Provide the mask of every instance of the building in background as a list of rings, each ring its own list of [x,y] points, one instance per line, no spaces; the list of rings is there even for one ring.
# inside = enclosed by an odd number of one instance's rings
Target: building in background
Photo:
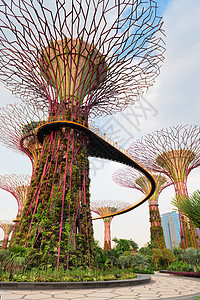
[[[171,211],[173,212],[162,214],[161,217],[161,224],[163,228],[165,239],[167,249],[168,248],[172,249],[179,246],[181,242],[180,225],[179,220],[179,216],[177,212],[175,211]]]

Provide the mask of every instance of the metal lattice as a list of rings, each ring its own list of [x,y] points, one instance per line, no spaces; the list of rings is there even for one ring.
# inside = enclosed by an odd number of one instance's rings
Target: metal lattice
[[[179,125],[159,130],[145,136],[142,139],[135,142],[127,149],[142,163],[151,170],[165,174],[172,180],[175,190],[176,196],[183,195],[188,196],[187,183],[187,179],[189,174],[192,170],[200,165],[200,128],[196,125]],[[179,213],[182,247],[186,248],[191,247],[199,248],[199,237],[196,229],[183,214]]]
[[[146,89],[153,84],[155,78],[158,74],[163,59],[164,45],[162,39],[162,20],[157,14],[157,2],[152,0],[144,1],[118,1],[114,0],[94,1],[66,1],[62,0],[48,1],[37,0],[33,1],[21,0],[17,1],[9,0],[5,1],[0,0],[0,80],[15,94],[27,102],[34,101],[41,108],[47,103],[51,109],[60,102],[59,94],[69,104],[69,98],[75,98],[79,94],[79,98],[75,103],[76,108],[84,114],[103,115],[120,111],[128,105],[133,104]],[[67,93],[58,82],[55,82],[55,74],[59,77],[61,82],[67,81],[74,84],[74,89]],[[69,70],[69,76],[65,71],[61,72],[59,65],[55,65],[52,59],[51,52],[60,57],[65,68]],[[65,60],[63,50],[65,54],[79,52],[78,56]],[[77,72],[78,64],[83,55],[92,60],[90,64],[86,58]],[[83,72],[88,74],[86,87],[83,86],[85,79]]]

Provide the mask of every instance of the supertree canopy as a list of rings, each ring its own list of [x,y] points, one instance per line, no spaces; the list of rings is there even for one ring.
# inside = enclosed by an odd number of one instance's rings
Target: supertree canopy
[[[151,228],[150,227],[151,239],[151,243],[154,248],[162,248],[160,249],[166,248],[164,235],[161,222],[158,199],[161,192],[167,187],[173,183],[169,178],[165,176],[160,173],[153,173],[156,184],[156,188],[154,193],[149,199],[149,209]],[[147,193],[150,188],[149,182],[145,176],[141,176],[138,171],[128,167],[121,169],[119,169],[113,173],[113,181],[123,187],[131,188],[136,189],[140,191],[145,194]]]
[[[14,223],[11,222],[13,221],[1,220],[0,223],[0,227],[3,229],[4,233],[4,237],[2,245],[2,249],[7,249],[8,242],[10,233],[11,233],[14,227]]]
[[[22,212],[26,202],[28,190],[30,183],[31,178],[30,177],[29,175],[21,174],[7,174],[3,175],[0,175],[0,188],[6,191],[11,193],[15,198],[17,202],[18,206],[18,211],[17,215],[20,216],[21,216]]]
[[[20,104],[10,104],[5,107],[0,108],[0,129],[1,127],[0,136],[0,142],[4,144],[7,147],[17,152],[28,156],[30,159],[34,170],[40,157],[41,146],[39,143],[35,134],[36,129],[40,123],[48,117],[48,111],[45,107],[41,110],[37,109],[34,105],[33,107]]]
[[[104,250],[107,251],[110,249],[111,249],[111,222],[113,218],[114,217],[105,217],[107,215],[114,213],[118,211],[121,211],[129,207],[130,207],[130,203],[117,200],[103,200],[101,201],[92,201],[91,204],[91,210],[102,217],[104,217],[106,218],[103,218],[104,224]]]
[[[187,185],[187,178],[192,169],[197,168],[200,164],[200,130],[199,126],[180,125],[178,126],[159,130],[145,136],[139,141],[134,142],[129,148],[129,151],[153,171],[160,172],[168,176],[172,180],[175,190],[177,198],[182,195],[188,196]],[[186,248],[191,247],[199,248],[199,237],[195,228],[190,224],[188,219],[183,214],[179,213],[180,221],[180,226],[182,241],[182,247]]]
[[[37,128],[37,135],[41,144],[40,159],[36,167],[23,217],[20,226],[20,233],[16,239],[16,243],[31,247],[36,258],[38,264],[49,264],[59,267],[60,262],[67,268],[74,266],[92,266],[94,259],[93,233],[90,210],[89,189],[89,165],[87,148],[88,142],[88,135],[80,129],[88,126],[88,116],[106,115],[122,110],[129,104],[133,104],[146,89],[153,84],[155,78],[159,73],[164,51],[161,35],[162,20],[157,15],[157,6],[156,1],[149,0],[141,1],[118,1],[112,0],[90,1],[73,1],[57,0],[53,1],[33,0],[12,0],[6,1],[0,0],[0,78],[14,94],[19,95],[29,106],[35,104],[40,110],[48,106],[49,114],[48,119]]]

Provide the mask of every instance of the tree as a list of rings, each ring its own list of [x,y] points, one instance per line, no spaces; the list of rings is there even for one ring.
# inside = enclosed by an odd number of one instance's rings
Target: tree
[[[197,265],[199,265],[200,263],[200,250],[197,250],[193,248],[189,248],[185,250],[184,249],[183,258],[187,263],[188,263],[193,266],[194,273],[195,272],[197,272]]]
[[[160,258],[160,265],[166,268],[166,267],[170,267],[169,266],[172,262],[176,260],[175,256],[172,250],[168,248],[166,248],[162,250]]]
[[[133,258],[133,267],[138,267],[140,271],[143,269],[148,268],[149,264],[148,265],[147,258],[145,256],[140,253],[136,254],[135,254]]]
[[[6,250],[4,249],[0,250],[0,255],[1,267],[10,272],[11,274],[14,273],[19,270],[23,270],[26,266],[27,268],[29,254],[27,249],[21,246],[14,246],[12,247],[11,247]]]
[[[157,271],[159,263],[161,256],[162,258],[162,251],[158,248],[153,248],[152,251],[152,257],[154,262],[154,266]]]
[[[120,239],[114,238],[113,241],[117,244],[116,249],[118,251],[123,253],[125,251],[137,251],[138,249],[138,244],[136,243],[131,239],[130,240],[124,239]]]
[[[189,218],[196,227],[200,228],[200,190],[196,190],[190,197],[179,195],[177,196],[173,199],[172,204],[176,206],[183,214]]]
[[[123,255],[119,256],[119,263],[122,268],[122,269],[127,268],[132,266],[133,260],[133,255],[129,254],[125,252]]]

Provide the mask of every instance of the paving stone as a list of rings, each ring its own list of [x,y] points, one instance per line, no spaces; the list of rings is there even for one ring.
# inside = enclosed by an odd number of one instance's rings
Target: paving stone
[[[114,297],[114,294],[112,293],[108,293],[105,289],[105,291],[101,293],[97,292],[92,294],[92,296],[95,298],[93,299],[100,298],[102,299],[103,297],[104,299],[110,297]]]
[[[38,300],[43,299],[47,299],[47,300],[51,298],[49,297],[53,298],[48,294],[37,293],[29,294],[27,295],[25,291],[26,296],[22,299],[33,299]]]
[[[64,294],[54,295],[54,299],[77,299],[75,300],[80,299],[80,296],[83,298],[83,295],[76,295],[74,294],[68,293],[66,294],[67,293]]]
[[[14,295],[4,295],[6,294],[2,295],[2,297],[0,297],[1,300],[5,300],[3,299],[8,300],[16,300],[23,299],[23,295],[19,296],[12,294]]]

